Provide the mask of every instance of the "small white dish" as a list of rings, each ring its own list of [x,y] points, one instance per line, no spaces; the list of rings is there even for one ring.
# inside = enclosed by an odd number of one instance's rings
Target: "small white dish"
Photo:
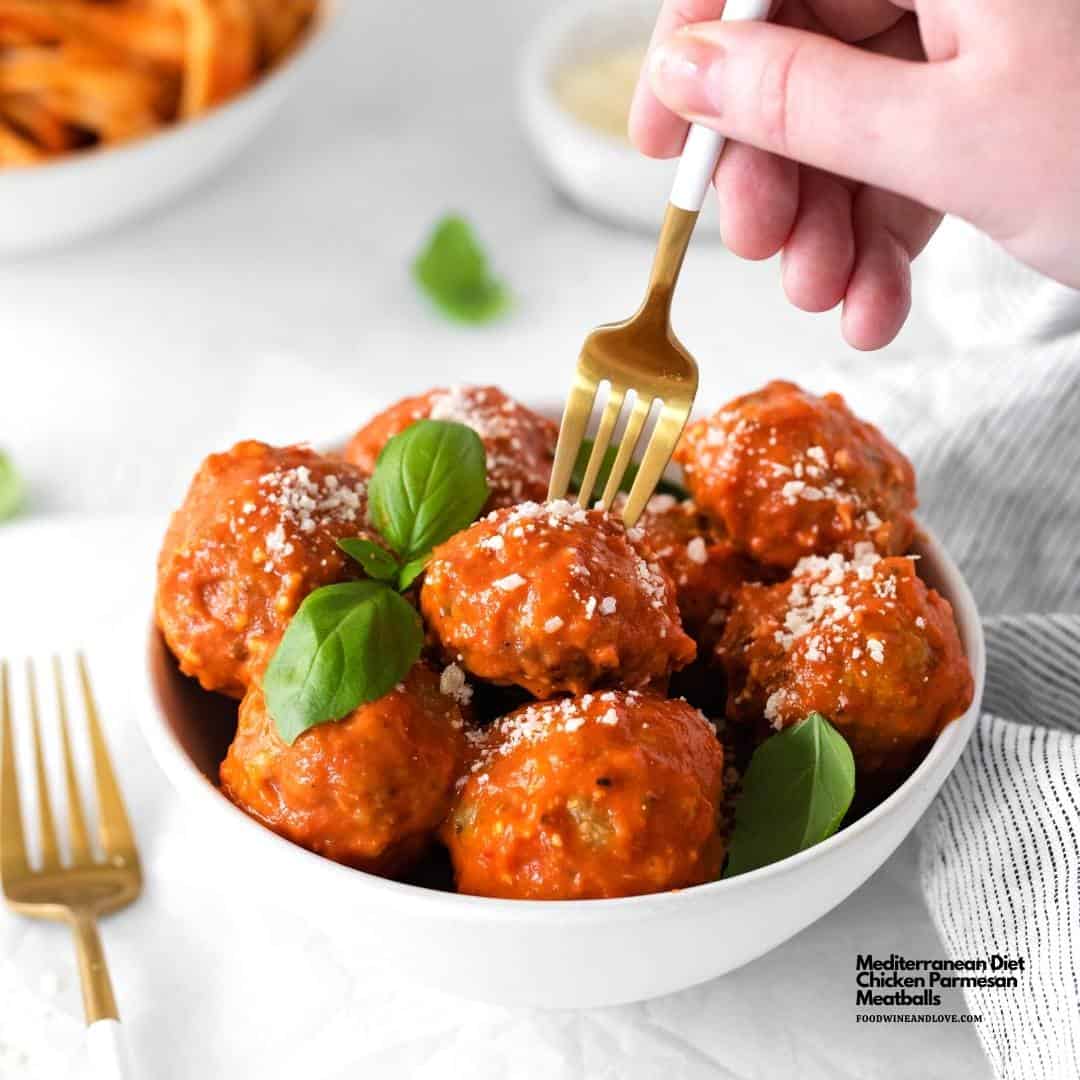
[[[201,117],[180,123],[130,143],[61,158],[38,166],[0,170],[0,255],[18,255],[59,247],[75,240],[102,231],[163,205],[213,173],[242,149],[268,123],[314,61],[340,6],[336,0],[323,0],[315,24],[294,54],[263,75],[250,89]]]
[[[333,939],[342,965],[365,969],[382,964],[399,975],[456,995],[501,1004],[560,1008],[605,1006],[642,1000],[681,990],[729,972],[770,951],[830,911],[871,876],[914,827],[953,769],[977,722],[985,677],[985,644],[976,605],[959,569],[933,535],[924,532],[917,546],[920,575],[950,600],[974,677],[976,691],[970,709],[941,733],[922,762],[896,791],[866,815],[821,844],[775,864],[737,877],[679,891],[619,899],[551,902],[503,900],[461,895],[383,879],[335,863],[279,837],[232,804],[216,787],[217,767],[225,752],[235,704],[205,692],[179,672],[156,629],[150,634],[149,701],[137,714],[153,754],[191,811],[201,816],[214,843],[228,850],[237,874],[256,881],[281,909],[303,922],[317,903],[320,926]]]
[[[525,53],[519,79],[520,111],[532,145],[556,187],[584,209],[601,218],[637,229],[654,231],[662,220],[675,174],[676,160],[652,160],[642,155],[625,139],[603,132],[574,117],[558,99],[554,83],[561,69],[622,50],[647,46],[657,11],[656,0],[586,0],[559,7],[540,24]],[[710,198],[703,213],[710,219],[716,214]]]

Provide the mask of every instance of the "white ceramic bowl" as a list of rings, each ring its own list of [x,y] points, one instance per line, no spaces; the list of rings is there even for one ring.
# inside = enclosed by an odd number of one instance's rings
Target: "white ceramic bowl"
[[[535,151],[558,189],[596,216],[638,229],[652,231],[659,226],[666,206],[675,170],[674,160],[652,160],[643,156],[626,141],[598,131],[575,118],[559,103],[554,92],[554,76],[562,67],[612,51],[647,44],[658,9],[657,0],[574,0],[551,13],[539,26],[526,51],[520,71],[519,92],[521,115]],[[703,213],[711,220],[715,215],[714,200],[707,198]],[[717,230],[707,228],[701,233],[715,235]]]
[[[0,170],[0,254],[14,255],[54,248],[106,229],[156,208],[197,184],[233,157],[265,126],[314,61],[338,10],[337,0],[324,0],[316,23],[298,50],[239,96],[199,118],[176,124],[139,140],[102,150],[68,156],[34,167]]]
[[[316,904],[320,925],[332,936],[342,963],[366,969],[374,964],[454,994],[498,1003],[547,1007],[595,1007],[640,1000],[680,990],[731,971],[773,949],[838,905],[883,863],[915,825],[955,765],[976,723],[985,676],[984,640],[975,603],[957,567],[933,536],[925,533],[919,544],[921,575],[951,601],[976,684],[972,707],[943,731],[914,773],[884,802],[827,841],[773,865],[733,878],[678,891],[623,899],[554,902],[501,900],[460,895],[386,880],[336,864],[275,835],[229,802],[212,782],[225,748],[221,716],[213,716],[214,699],[180,676],[156,630],[151,637],[150,687],[154,705],[140,714],[142,728],[156,758],[191,810],[203,816],[213,843],[236,853],[236,874],[265,887],[277,905],[305,921]]]

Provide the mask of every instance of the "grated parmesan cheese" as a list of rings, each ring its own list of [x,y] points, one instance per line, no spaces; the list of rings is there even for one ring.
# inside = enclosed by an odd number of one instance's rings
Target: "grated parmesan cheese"
[[[694,563],[698,565],[704,565],[707,561],[707,548],[703,537],[695,536],[687,543],[686,550],[688,558]]]
[[[450,663],[442,672],[440,678],[440,692],[445,696],[452,698],[461,705],[468,705],[472,698],[474,692],[472,687],[468,685],[465,672],[457,663]]]

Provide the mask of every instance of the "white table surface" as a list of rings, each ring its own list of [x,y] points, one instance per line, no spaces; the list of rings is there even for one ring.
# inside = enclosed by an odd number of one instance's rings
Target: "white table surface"
[[[176,501],[199,457],[242,436],[318,440],[350,430],[380,404],[441,380],[499,381],[523,396],[558,396],[586,328],[629,312],[638,298],[650,255],[650,240],[590,221],[553,193],[531,156],[515,116],[514,61],[545,3],[474,0],[458,5],[350,5],[325,65],[269,131],[220,177],[164,213],[66,252],[0,264],[0,441],[17,459],[31,490],[24,522],[0,529],[0,638],[7,650],[27,651],[20,627],[31,593],[10,556],[66,533],[74,547],[64,575],[79,572],[81,537],[116,528],[85,517],[130,514],[129,546],[86,545],[122,573],[144,562],[163,514]],[[105,928],[120,992],[148,1078],[240,1077],[271,1031],[289,1032],[288,1050],[260,1068],[259,1079],[356,1075],[407,1077],[426,1065],[446,1076],[654,1076],[660,1067],[673,1076],[921,1078],[988,1075],[975,1035],[963,1025],[855,1027],[851,971],[857,949],[935,956],[942,952],[918,891],[910,841],[856,896],[786,946],[723,981],[651,1004],[584,1014],[518,1013],[452,1001],[338,968],[315,923],[282,943],[291,958],[289,997],[331,990],[340,1004],[319,1025],[301,1024],[261,968],[257,1008],[243,1005],[255,982],[235,972],[263,958],[250,899],[214,896],[209,926],[169,921],[198,907],[176,900],[211,839],[175,827],[175,801],[133,732],[120,678],[106,704],[114,742],[119,742],[150,871],[147,896]],[[776,374],[799,377],[843,352],[835,313],[812,318],[783,303],[776,263],[744,264],[704,240],[690,251],[675,315],[681,335],[702,363],[702,400],[707,404]],[[79,1005],[64,932],[20,922],[0,914],[0,1077],[56,1077],[77,1046]],[[406,267],[433,219],[452,208],[473,218],[518,299],[512,317],[491,328],[467,330],[442,322],[417,298]],[[917,314],[891,350],[895,355],[936,349],[942,338]],[[118,671],[141,658],[123,654],[131,638],[96,634],[96,664]],[[85,579],[67,601],[86,617],[93,599]],[[141,617],[135,576],[118,619]]]

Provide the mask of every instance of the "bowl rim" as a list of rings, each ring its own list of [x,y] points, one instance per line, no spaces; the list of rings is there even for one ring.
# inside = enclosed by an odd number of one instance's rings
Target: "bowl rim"
[[[951,605],[973,675],[974,693],[970,707],[941,731],[922,760],[898,788],[867,813],[826,840],[789,857],[729,879],[723,878],[684,889],[619,898],[566,900],[520,900],[476,896],[438,890],[381,877],[332,861],[275,833],[229,801],[195,765],[168,724],[158,698],[151,662],[144,667],[148,706],[138,711],[139,725],[156,761],[179,792],[199,801],[210,814],[216,806],[220,824],[239,840],[244,836],[254,838],[255,849],[284,864],[289,859],[302,859],[328,882],[341,881],[341,888],[366,893],[366,898],[397,907],[422,908],[430,918],[440,909],[443,917],[514,922],[539,922],[639,920],[676,905],[686,908],[755,887],[771,879],[780,878],[856,842],[929,785],[933,799],[951,773],[975,727],[980,711],[985,680],[986,654],[982,623],[975,601],[962,572],[932,530],[917,521],[916,551],[934,565],[942,592]],[[159,631],[151,619],[150,646]],[[533,404],[540,412],[549,411],[542,402]],[[329,439],[323,446],[337,445]]]
[[[308,61],[316,48],[324,42],[329,28],[338,18],[343,8],[343,0],[319,0],[311,25],[297,47],[237,94],[197,116],[162,126],[144,135],[112,145],[65,153],[30,166],[0,170],[0,195],[4,189],[31,183],[36,179],[50,178],[97,166],[102,162],[121,162],[143,153],[151,152],[158,146],[184,137],[246,107],[253,100],[268,96],[283,78],[293,73]]]

